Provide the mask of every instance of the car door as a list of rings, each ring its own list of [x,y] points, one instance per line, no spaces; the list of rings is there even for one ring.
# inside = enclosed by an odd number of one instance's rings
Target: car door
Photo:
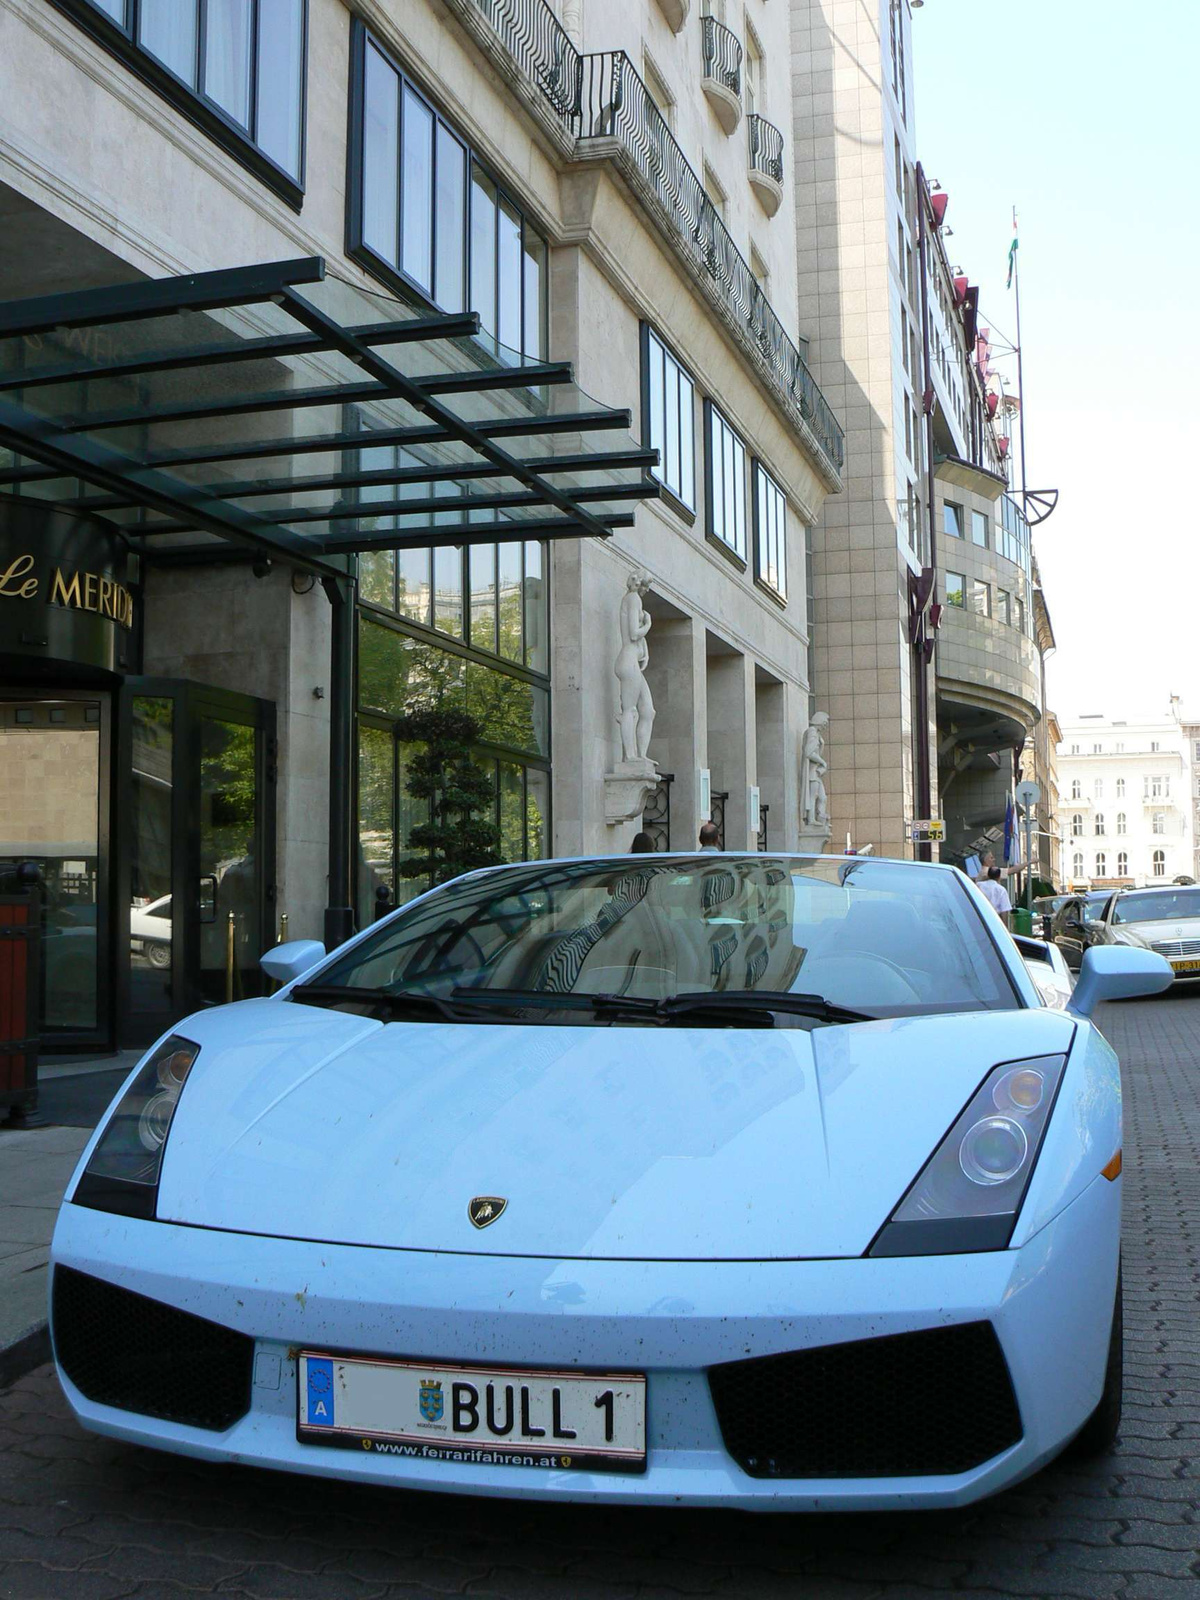
[[[1072,971],[1078,972],[1087,941],[1087,931],[1083,914],[1083,900],[1073,896],[1065,902],[1056,915],[1054,939]]]

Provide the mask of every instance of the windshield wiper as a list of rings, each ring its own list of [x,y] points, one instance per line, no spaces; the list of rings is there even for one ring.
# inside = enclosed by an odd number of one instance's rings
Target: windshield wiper
[[[850,1023],[877,1020],[869,1015],[833,1004],[820,995],[768,990],[728,990],[680,993],[658,1002],[664,1016],[672,1018],[703,1010],[745,1009],[768,1013],[786,1012],[832,1023]]]
[[[660,998],[616,994],[457,987],[452,992],[452,999],[513,1009],[532,1008],[544,1010],[591,1010],[594,1015],[607,1020],[644,1019],[665,1025],[699,1012],[708,1012],[715,1023],[724,1012],[739,1026],[755,1025],[748,1019],[755,1013],[766,1019],[776,1012],[787,1012],[831,1023],[847,1023],[877,1020],[869,1015],[835,1005],[818,995],[764,990],[696,991]]]
[[[339,1004],[361,1005],[368,1014],[384,1010],[390,1015],[404,1014],[411,1017],[453,1022],[467,1019],[467,1012],[443,998],[428,994],[316,982],[299,985],[292,989],[289,998],[302,1002],[333,1007]]]

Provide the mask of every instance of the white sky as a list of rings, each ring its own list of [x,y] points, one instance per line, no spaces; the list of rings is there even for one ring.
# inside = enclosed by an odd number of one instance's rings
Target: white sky
[[[948,257],[981,287],[981,321],[1015,343],[1013,295],[1004,291],[1012,206],[1018,207],[1029,486],[1060,488],[1059,507],[1034,538],[1059,649],[1047,663],[1049,703],[1065,721],[1088,711],[1117,716],[1164,712],[1170,691],[1200,713],[1200,566],[1197,483],[1200,460],[1200,382],[1186,353],[1200,264],[1200,208],[1198,204],[1200,0],[929,0],[913,14],[917,149],[927,175],[948,190]],[[1015,359],[999,365],[1015,386]]]

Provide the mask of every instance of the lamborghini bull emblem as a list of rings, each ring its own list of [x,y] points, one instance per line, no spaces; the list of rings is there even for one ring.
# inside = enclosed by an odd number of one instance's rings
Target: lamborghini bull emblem
[[[424,1421],[435,1423],[442,1419],[444,1410],[444,1400],[441,1381],[432,1381],[422,1380],[420,1384],[419,1399],[419,1408]]]
[[[502,1215],[508,1203],[506,1198],[493,1196],[478,1196],[471,1199],[468,1205],[468,1218],[475,1228],[482,1229],[494,1222]]]

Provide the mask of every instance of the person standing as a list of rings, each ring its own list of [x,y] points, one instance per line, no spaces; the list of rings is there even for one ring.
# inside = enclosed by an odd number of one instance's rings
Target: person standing
[[[1001,880],[1002,876],[1001,869],[993,865],[984,878],[977,880],[978,886],[1006,927],[1010,926],[1012,906],[1008,893]]]

